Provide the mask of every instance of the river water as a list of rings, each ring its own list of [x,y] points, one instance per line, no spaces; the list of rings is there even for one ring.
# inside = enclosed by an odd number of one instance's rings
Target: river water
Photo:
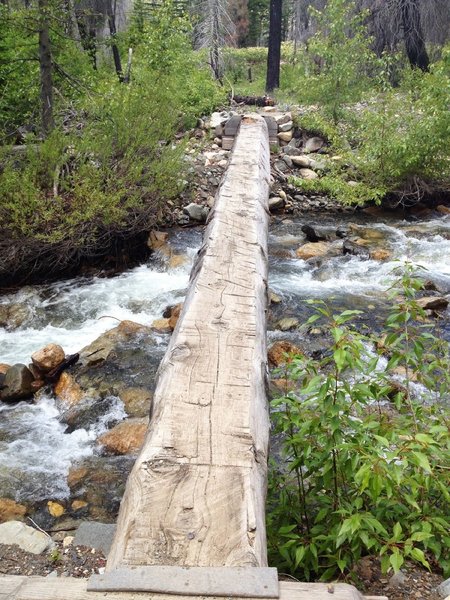
[[[388,291],[396,277],[394,270],[407,260],[426,268],[424,279],[434,280],[443,293],[450,294],[450,216],[421,222],[388,220],[378,222],[366,216],[359,219],[355,217],[320,219],[319,225],[331,234],[338,225],[346,227],[356,222],[355,232],[372,246],[387,249],[391,255],[386,261],[367,260],[347,255],[311,261],[296,259],[295,251],[305,240],[300,228],[306,221],[302,219],[284,219],[272,224],[270,232],[270,286],[283,301],[271,310],[269,321],[269,340],[294,337],[299,334],[276,331],[274,324],[282,316],[294,316],[302,323],[314,310],[304,301],[311,298],[323,299],[339,309],[356,308],[363,310],[365,321],[375,329],[381,322],[389,306]],[[174,253],[184,255],[187,261],[177,269],[170,268],[167,258],[159,254],[146,264],[112,278],[79,278],[47,285],[25,287],[17,293],[0,297],[0,305],[18,305],[26,307],[28,316],[20,326],[10,331],[0,328],[0,363],[29,363],[31,353],[50,342],[61,344],[67,354],[77,352],[107,330],[117,325],[117,320],[129,319],[147,325],[160,318],[165,307],[181,301],[187,288],[190,269],[201,240],[201,230],[190,229],[171,233],[170,244]],[[67,433],[52,397],[44,395],[38,403],[0,404],[0,497],[11,497],[19,501],[31,503],[48,499],[63,499],[68,497],[67,473],[71,465],[88,458],[99,459],[94,440],[112,424],[126,417],[120,399],[113,399],[107,411],[86,429],[80,429]],[[158,353],[162,354],[169,336],[157,336]],[[445,333],[449,335],[449,309],[443,319]],[[132,462],[125,461],[127,470]]]

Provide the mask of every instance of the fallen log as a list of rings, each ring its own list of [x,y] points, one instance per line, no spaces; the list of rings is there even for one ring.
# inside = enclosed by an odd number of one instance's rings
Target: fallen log
[[[276,101],[268,96],[253,96],[235,95],[230,98],[237,104],[240,104],[257,106],[261,107],[268,106],[274,106]]]

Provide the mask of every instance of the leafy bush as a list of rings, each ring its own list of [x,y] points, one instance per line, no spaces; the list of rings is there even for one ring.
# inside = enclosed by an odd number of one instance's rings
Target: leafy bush
[[[331,115],[335,123],[339,121],[341,108],[347,103],[358,101],[371,84],[370,80],[375,66],[375,56],[370,48],[370,37],[364,25],[364,12],[357,12],[353,1],[345,0],[329,0],[323,11],[311,10],[313,16],[317,21],[318,33],[310,40],[307,55],[309,59],[305,80],[299,81],[299,93],[304,102],[316,102],[322,105],[327,114]]]
[[[400,569],[405,559],[412,559],[429,568],[430,557],[437,560],[447,576],[450,568],[450,521],[447,509],[450,498],[450,440],[446,404],[449,398],[449,348],[412,320],[426,318],[413,297],[418,284],[408,270],[400,285],[404,297],[388,319],[389,333],[384,340],[383,352],[388,353],[388,359],[381,358],[373,351],[373,341],[359,333],[349,323],[359,311],[347,311],[339,315],[333,315],[324,303],[319,303],[310,323],[322,317],[328,325],[334,343],[323,360],[296,357],[287,365],[287,375],[297,384],[297,390],[272,401],[275,432],[283,439],[282,462],[273,461],[270,475],[268,506],[268,543],[272,563],[306,580],[317,578],[327,581],[340,573],[347,574],[361,557],[368,554],[380,557],[383,571]],[[413,393],[413,376],[432,388],[433,403],[416,399]],[[403,365],[405,376],[404,385],[392,384],[393,369]]]

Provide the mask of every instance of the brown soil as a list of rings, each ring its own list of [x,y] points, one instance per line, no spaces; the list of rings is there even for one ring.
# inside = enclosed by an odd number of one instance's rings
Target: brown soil
[[[62,541],[55,543],[54,549],[47,553],[36,555],[24,551],[14,545],[9,546],[0,544],[0,575],[54,576],[87,578],[94,574],[103,572],[106,563],[106,559],[102,552],[85,546],[77,546],[69,545],[65,548]],[[355,585],[363,594],[381,596],[386,596],[391,600],[440,600],[435,588],[443,581],[442,576],[432,573],[410,562],[402,569],[403,576],[393,578],[389,575],[382,575],[378,559],[364,558],[357,567],[358,581]],[[281,579],[292,579],[289,577],[281,575]]]

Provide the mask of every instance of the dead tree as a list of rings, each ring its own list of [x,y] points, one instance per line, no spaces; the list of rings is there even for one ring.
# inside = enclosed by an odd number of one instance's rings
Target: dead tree
[[[270,0],[270,14],[269,37],[266,83],[266,92],[270,92],[279,87],[280,83],[280,71],[281,49],[282,27],[282,0]]]
[[[49,33],[49,8],[47,0],[38,0],[39,18],[39,53],[40,75],[40,93],[41,105],[42,127],[43,134],[46,136],[50,133],[54,126],[53,103],[52,57]]]

